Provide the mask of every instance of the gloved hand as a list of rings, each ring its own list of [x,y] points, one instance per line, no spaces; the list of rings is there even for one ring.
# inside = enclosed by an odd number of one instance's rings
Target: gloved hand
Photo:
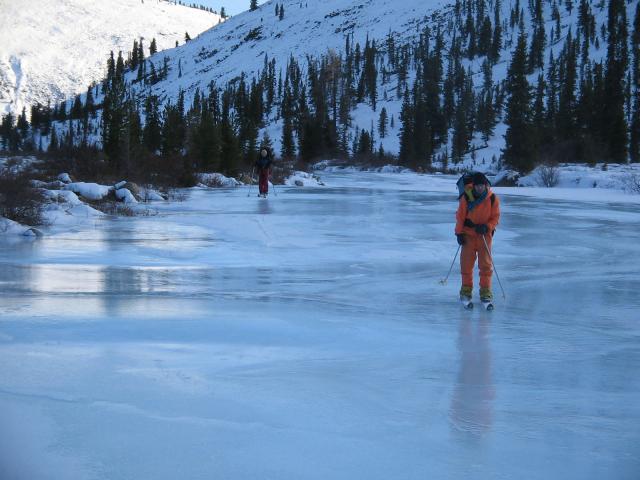
[[[465,238],[463,234],[456,234],[457,241],[458,245],[462,246],[463,245],[465,244]]]
[[[488,228],[486,224],[478,224],[480,225],[476,225],[475,229],[476,233],[483,235],[487,233],[488,232]]]

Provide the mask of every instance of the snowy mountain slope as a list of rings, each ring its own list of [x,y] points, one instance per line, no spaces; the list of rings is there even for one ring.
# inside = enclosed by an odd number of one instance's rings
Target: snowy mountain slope
[[[493,86],[504,94],[507,71],[520,29],[513,13],[519,11],[529,48],[534,31],[532,4],[520,0],[468,2],[475,9],[483,7],[485,12],[465,11],[464,2],[439,1],[427,2],[408,0],[399,4],[390,0],[329,0],[322,2],[305,2],[284,0],[267,2],[255,11],[240,14],[189,42],[150,59],[157,70],[167,65],[166,73],[156,82],[138,82],[136,70],[125,77],[140,106],[148,95],[158,96],[161,103],[176,103],[180,91],[185,93],[185,105],[191,105],[196,91],[207,93],[211,83],[224,90],[228,82],[237,87],[237,80],[244,74],[248,85],[265,67],[265,60],[276,62],[275,75],[283,80],[288,60],[292,57],[298,61],[304,78],[308,56],[317,59],[332,50],[344,58],[346,40],[363,48],[367,39],[376,41],[377,89],[377,109],[367,99],[349,107],[349,145],[364,130],[374,132],[381,109],[385,108],[391,120],[386,137],[374,139],[373,151],[383,148],[385,152],[398,156],[400,149],[402,94],[405,88],[411,89],[416,78],[416,62],[409,63],[404,81],[390,61],[387,40],[393,38],[396,56],[404,49],[411,56],[419,46],[418,40],[428,26],[432,39],[438,29],[442,34],[442,66],[445,72],[450,66],[450,48],[457,37],[463,52],[468,48],[469,35],[464,32],[465,16],[485,17],[495,23],[495,6],[499,5],[499,19],[502,30],[501,48],[491,66]],[[454,129],[450,126],[447,143],[437,146],[431,159],[424,158],[436,167],[460,169],[472,168],[496,172],[501,168],[500,157],[505,146],[504,97],[493,133],[486,141],[475,129],[468,150],[454,163],[444,164],[441,160],[445,152],[452,161]],[[570,32],[574,40],[579,30],[579,5],[544,0],[541,7],[546,39],[542,53],[545,69],[535,69],[527,78],[534,89],[539,74],[548,75],[548,58],[552,55],[556,60],[561,56]],[[588,51],[589,62],[605,62],[607,49],[607,3],[588,0],[586,4],[591,12],[593,36]],[[260,135],[268,132],[276,152],[280,153],[283,127],[279,96],[263,118]],[[484,78],[482,66],[487,56],[477,54],[471,60],[463,53],[460,67],[471,73],[476,103],[482,91]],[[101,146],[100,123],[102,114],[99,110],[87,142]],[[627,22],[630,32],[638,0],[626,4]],[[57,122],[56,131],[64,136],[68,128],[65,122]],[[282,21],[275,13],[276,6],[284,6],[285,13]],[[96,104],[101,102],[101,94],[95,89]],[[45,138],[40,143],[46,150],[49,140]],[[453,102],[459,104],[460,92]],[[381,72],[386,67],[386,80]]]
[[[319,56],[331,49],[344,50],[346,36],[351,34],[353,43],[364,45],[367,38],[382,40],[391,32],[404,39],[417,34],[417,25],[423,24],[428,15],[433,21],[441,18],[444,11],[449,10],[450,2],[438,0],[407,0],[401,3],[391,0],[327,0],[323,1],[273,0],[263,4],[255,12],[247,11],[231,18],[217,28],[206,32],[196,39],[166,54],[171,65],[181,64],[181,77],[177,68],[171,70],[167,79],[153,87],[151,93],[172,95],[180,88],[188,94],[199,88],[202,92],[213,81],[219,84],[232,80],[243,73],[250,78],[263,68],[265,53],[270,59],[274,58],[283,69],[290,55],[302,61],[307,55]],[[284,6],[285,14],[281,21],[274,13],[276,4]]]
[[[45,105],[49,99],[53,103],[86,90],[88,85],[104,76],[106,61],[111,50],[125,54],[132,49],[133,41],[142,37],[146,56],[152,38],[156,39],[158,50],[174,47],[176,40],[183,44],[186,31],[193,37],[219,23],[220,16],[202,10],[184,7],[162,0],[58,0],[30,0],[26,2],[8,0],[0,3],[0,108],[0,115],[9,112],[19,113],[23,107],[39,102]]]
[[[145,94],[156,94],[162,99],[175,101],[179,90],[184,90],[188,104],[197,88],[205,93],[212,81],[221,86],[244,73],[250,80],[264,68],[265,55],[277,61],[277,69],[282,73],[289,57],[294,56],[304,67],[305,57],[325,55],[331,49],[343,54],[347,35],[351,35],[351,42],[364,46],[366,39],[376,40],[379,50],[385,51],[385,40],[391,35],[397,44],[412,44],[428,25],[433,35],[438,27],[443,31],[446,69],[446,57],[453,37],[461,35],[454,26],[455,2],[411,0],[400,2],[389,0],[339,0],[313,1],[284,0],[267,2],[254,12],[248,11],[234,17],[217,28],[206,32],[197,39],[167,53],[170,68],[168,77],[150,88],[144,86]],[[380,109],[384,107],[397,121],[385,139],[377,139],[386,152],[397,154],[399,150],[398,134],[402,125],[398,121],[402,101],[393,94],[397,76],[392,71],[387,86],[383,85],[379,76],[379,103],[376,111],[367,103],[359,104],[351,113],[355,133],[361,128],[368,129],[377,122]],[[569,31],[576,36],[579,12],[577,3],[571,10],[563,4],[545,0],[542,7],[547,40],[543,55],[546,63],[550,53],[558,59]],[[503,31],[502,48],[492,69],[493,81],[497,83],[505,80],[512,51],[515,47],[518,29],[517,22],[511,29],[508,25],[512,9],[520,9],[526,35],[530,39],[532,35],[532,13],[526,2],[513,0],[500,2],[500,15]],[[475,156],[467,155],[465,161],[484,165],[499,157],[504,144],[503,135],[507,128],[499,122],[492,138],[487,143],[476,137],[472,142]],[[602,61],[606,55],[606,35],[607,9],[606,2],[588,2],[594,17],[596,36],[600,38],[598,46],[591,45],[589,55],[591,61]],[[473,82],[478,93],[483,81],[482,64],[484,56],[462,61],[474,74]],[[282,126],[276,114],[265,127],[278,150]],[[637,0],[627,3],[627,18],[630,25],[637,5]],[[486,15],[493,20],[495,2],[486,2]],[[281,21],[275,14],[275,5],[283,5],[286,13]],[[540,70],[535,70],[528,78],[534,86]],[[408,73],[408,85],[412,84],[415,74],[412,65]],[[558,5],[558,21],[554,20],[552,8]],[[382,99],[384,90],[390,95]]]

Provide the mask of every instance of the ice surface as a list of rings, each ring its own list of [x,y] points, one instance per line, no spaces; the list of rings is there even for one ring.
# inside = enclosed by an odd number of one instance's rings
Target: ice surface
[[[229,189],[192,189],[183,203],[157,204],[158,216],[113,219],[105,216],[34,241],[3,243],[0,254],[0,478],[31,479],[223,479],[492,479],[636,479],[640,470],[640,356],[638,231],[640,227],[637,196],[603,197],[592,191],[590,201],[557,199],[512,195],[499,188],[504,216],[494,242],[496,264],[508,298],[503,300],[496,282],[496,311],[464,311],[457,300],[458,267],[444,288],[441,284],[457,247],[453,234],[455,178],[403,174],[323,173],[324,188],[278,187],[278,197],[246,197],[248,187]]]

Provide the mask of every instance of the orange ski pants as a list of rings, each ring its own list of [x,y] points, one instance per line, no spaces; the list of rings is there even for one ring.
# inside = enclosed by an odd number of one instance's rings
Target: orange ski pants
[[[489,251],[487,251],[482,235],[473,235],[465,234],[465,243],[461,249],[460,262],[462,278],[462,286],[473,287],[473,270],[477,257],[480,275],[480,288],[491,288],[492,270],[492,265],[490,253],[492,246],[492,236],[488,234],[484,235]]]

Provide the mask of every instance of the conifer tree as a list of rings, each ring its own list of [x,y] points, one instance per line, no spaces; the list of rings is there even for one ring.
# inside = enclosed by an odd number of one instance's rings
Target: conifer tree
[[[508,98],[506,108],[506,115],[505,122],[507,126],[505,137],[505,148],[503,152],[504,161],[513,168],[524,173],[530,171],[533,167],[534,156],[532,150],[530,131],[531,125],[531,117],[530,106],[531,98],[530,87],[526,77],[527,65],[527,51],[526,38],[523,28],[521,28],[518,37],[516,49],[514,50],[507,74],[506,85]]]
[[[609,0],[608,12],[607,35],[608,41],[605,78],[604,123],[606,128],[607,160],[614,162],[627,162],[627,125],[624,113],[625,77],[628,60],[626,6],[625,0]]]
[[[148,151],[154,154],[161,149],[162,137],[161,133],[162,127],[159,111],[159,102],[158,97],[154,95],[150,95],[145,100],[145,124],[143,130],[143,143]]]
[[[103,125],[102,132],[102,140],[103,148],[113,172],[120,172],[123,160],[123,147],[125,136],[127,120],[126,87],[123,74],[124,68],[121,54],[119,56],[114,75],[109,85],[103,101],[102,118]]]
[[[629,154],[631,162],[635,163],[640,161],[640,4],[638,4],[635,11],[633,32],[631,38],[632,60],[631,75],[633,103],[632,110],[632,115],[630,125],[630,133]]]
[[[559,77],[560,90],[559,93],[558,110],[556,116],[556,126],[559,137],[563,140],[576,139],[577,117],[576,93],[577,71],[577,54],[576,43],[572,36],[571,31],[569,30],[561,57]]]
[[[400,145],[399,158],[402,163],[406,165],[414,158],[413,138],[414,134],[414,127],[413,123],[414,119],[414,111],[410,96],[408,89],[405,89],[405,92],[400,114],[401,126],[399,135],[400,137]]]
[[[378,121],[378,131],[381,138],[383,138],[386,136],[387,128],[387,123],[388,121],[386,108],[384,107],[383,107],[380,112],[379,118]]]
[[[494,65],[500,57],[500,53],[502,46],[502,28],[500,16],[501,2],[500,0],[495,0],[495,5],[494,14],[493,31],[491,47],[489,55],[490,60]]]
[[[494,92],[492,74],[492,68],[488,59],[484,60],[482,68],[484,81],[478,102],[477,117],[477,127],[479,132],[481,132],[483,139],[486,143],[493,133],[496,115],[494,105]]]
[[[250,0],[250,11],[254,11],[258,8],[257,1],[258,0]]]
[[[534,0],[534,9],[532,17],[533,30],[529,56],[529,73],[533,73],[535,69],[543,68],[544,64],[544,60],[543,56],[546,39],[544,23],[542,0]]]
[[[293,128],[289,119],[286,119],[283,124],[282,136],[281,141],[281,157],[285,160],[290,160],[294,158],[296,153],[295,148],[295,144],[293,134]]]
[[[18,117],[16,125],[16,130],[20,137],[20,144],[24,145],[27,139],[28,134],[30,129],[30,125],[27,119],[26,112],[26,107],[23,107],[21,113]]]
[[[546,87],[543,74],[539,73],[535,93],[532,112],[532,132],[534,151],[539,151],[541,147],[547,143],[547,131],[548,129],[546,121],[545,103],[545,93]]]

